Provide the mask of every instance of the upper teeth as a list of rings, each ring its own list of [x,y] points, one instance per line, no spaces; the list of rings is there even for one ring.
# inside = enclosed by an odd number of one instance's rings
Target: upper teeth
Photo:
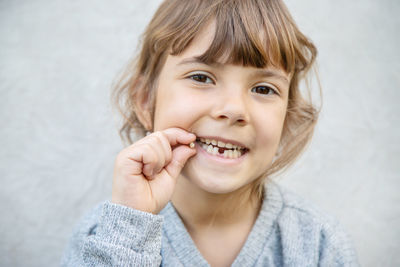
[[[210,144],[214,145],[212,146],[217,146],[221,148],[235,149],[239,149],[237,150],[243,149],[243,147],[229,143],[224,143],[226,142],[219,141],[212,139],[200,138],[200,141],[209,145]]]

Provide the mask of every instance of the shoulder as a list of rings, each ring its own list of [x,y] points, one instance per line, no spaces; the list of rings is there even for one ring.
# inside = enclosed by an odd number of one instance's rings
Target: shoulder
[[[65,248],[61,261],[61,266],[81,266],[81,255],[83,250],[84,242],[85,238],[95,233],[97,228],[98,222],[101,216],[103,207],[106,202],[103,202],[98,204],[88,212],[84,216],[80,218],[77,224],[75,224],[73,231]]]
[[[306,255],[314,258],[315,262],[332,266],[357,266],[357,260],[352,241],[348,234],[337,218],[324,212],[315,205],[280,185],[273,183],[272,185],[278,193],[281,201],[281,209],[279,214],[276,219],[276,226],[280,235],[283,248],[288,254],[301,248],[302,251],[307,251]]]
[[[267,203],[273,201],[279,204],[279,213],[277,216],[277,220],[284,220],[282,221],[290,220],[290,222],[295,223],[295,222],[300,224],[305,223],[320,227],[324,226],[328,227],[335,225],[339,225],[339,221],[333,216],[323,211],[314,204],[302,197],[281,185],[275,182],[271,181],[266,186],[266,192],[264,197]]]
[[[104,201],[97,204],[85,213],[78,221],[74,228],[74,236],[86,235],[90,235],[94,233],[95,233],[98,223],[102,215],[103,210],[104,206],[109,202],[105,201]]]
[[[285,218],[285,216],[290,216],[299,219],[299,223],[300,222],[305,219],[307,222],[322,226],[325,225],[335,225],[340,222],[333,216],[323,211],[313,203],[288,189],[280,185],[275,184],[280,195],[282,202],[282,211],[281,218]]]

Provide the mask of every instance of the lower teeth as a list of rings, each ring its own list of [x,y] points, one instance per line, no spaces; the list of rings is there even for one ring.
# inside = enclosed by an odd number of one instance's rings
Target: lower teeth
[[[208,153],[212,155],[219,155],[225,158],[230,158],[234,159],[239,157],[242,155],[241,151],[234,149],[235,150],[228,149],[224,150],[224,153],[219,153],[219,147],[215,147],[211,145],[209,145],[202,143],[201,145],[204,150]]]

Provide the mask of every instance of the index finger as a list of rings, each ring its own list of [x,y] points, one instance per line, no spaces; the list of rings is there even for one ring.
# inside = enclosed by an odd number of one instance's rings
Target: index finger
[[[174,146],[179,144],[183,144],[187,145],[196,140],[196,136],[194,134],[180,128],[169,128],[161,131],[167,138],[171,146]]]

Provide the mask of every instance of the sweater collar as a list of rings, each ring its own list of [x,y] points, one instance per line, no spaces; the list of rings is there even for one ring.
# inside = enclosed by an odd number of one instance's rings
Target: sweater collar
[[[266,186],[262,205],[259,214],[245,243],[232,265],[233,267],[240,266],[253,266],[256,262],[262,252],[265,245],[273,230],[274,224],[283,206],[282,197],[278,186],[275,182],[269,181]],[[163,228],[164,234],[184,266],[210,266],[203,257],[192,240],[183,223],[172,204],[168,203],[166,207],[159,213],[164,216],[164,223]]]

